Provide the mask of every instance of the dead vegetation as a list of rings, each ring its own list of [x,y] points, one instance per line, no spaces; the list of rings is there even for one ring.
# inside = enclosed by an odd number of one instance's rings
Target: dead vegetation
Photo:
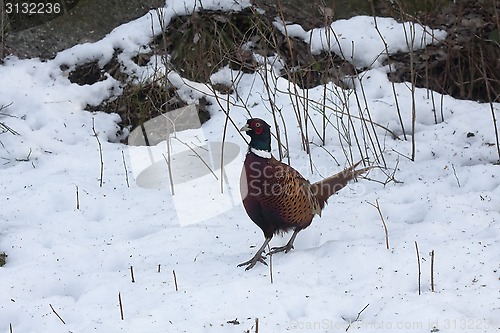
[[[343,88],[347,78],[352,77],[364,69],[353,67],[350,63],[330,51],[312,55],[307,43],[278,30],[274,22],[281,17],[281,22],[288,21],[289,16],[301,24],[300,12],[281,6],[279,1],[275,4],[259,4],[260,8],[252,7],[239,12],[200,11],[188,16],[175,17],[150,43],[150,52],[137,55],[133,60],[140,66],[146,65],[153,56],[161,56],[169,70],[173,70],[189,80],[207,83],[213,73],[225,66],[244,73],[254,72],[259,65],[255,57],[277,55],[285,63],[280,74],[302,88],[312,88],[332,81]],[[427,1],[417,4],[401,1],[369,1],[373,14],[385,16],[389,14],[401,21],[408,21],[448,31],[448,37],[444,43],[406,54],[390,55],[393,72],[387,75],[395,82],[411,82],[413,87],[422,87],[458,98],[494,103],[499,101],[500,87],[499,4],[492,0],[480,0],[455,2],[442,0],[438,1]],[[168,84],[168,80],[134,83],[120,70],[120,65],[116,58],[121,50],[116,50],[114,58],[101,69],[96,61],[81,65],[70,73],[70,79],[79,84],[90,84],[102,80],[106,72],[123,83],[123,91],[120,96],[88,109],[116,112],[122,117],[122,127],[137,127],[155,116],[186,104]],[[311,15],[304,13],[304,24],[306,28],[330,25],[335,8],[321,7],[320,16],[311,21]],[[223,94],[227,93],[231,88],[218,85],[213,88]],[[208,113],[201,108],[200,114],[202,122],[208,119]],[[307,134],[304,143],[307,152]]]
[[[3,252],[0,252],[0,267],[3,267],[6,263],[7,254]]]
[[[413,19],[429,25],[447,31],[448,35],[444,43],[416,51],[412,54],[401,54],[392,56],[392,61],[397,63],[397,70],[390,74],[391,79],[397,82],[406,82],[411,81],[411,73],[409,65],[413,60],[416,80],[416,86],[426,88],[461,99],[465,99],[483,102],[500,102],[500,39],[499,35],[500,25],[500,5],[499,1],[483,0],[474,0],[472,1],[460,1],[455,4],[445,7],[436,13],[416,13]],[[409,15],[401,15],[402,19]]]

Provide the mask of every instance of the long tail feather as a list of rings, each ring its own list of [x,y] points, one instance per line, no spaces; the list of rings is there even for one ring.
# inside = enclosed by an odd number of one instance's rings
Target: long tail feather
[[[368,167],[357,170],[354,169],[363,161],[359,161],[353,165],[334,175],[324,179],[311,185],[311,189],[313,194],[316,198],[318,202],[320,210],[322,210],[327,202],[328,198],[346,186],[349,181],[366,172],[373,167]]]

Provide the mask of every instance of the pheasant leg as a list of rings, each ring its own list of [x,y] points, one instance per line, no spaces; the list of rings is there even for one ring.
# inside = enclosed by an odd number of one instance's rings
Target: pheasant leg
[[[267,266],[267,264],[265,260],[265,258],[262,254],[265,248],[268,244],[270,242],[271,238],[266,238],[263,244],[256,253],[251,259],[238,265],[238,267],[248,265],[245,270],[249,270],[255,266],[257,262],[261,262]]]
[[[279,247],[273,247],[269,253],[268,255],[271,255],[276,253],[283,252],[288,253],[291,249],[295,248],[293,247],[293,243],[299,231],[300,230],[295,230],[290,239],[287,243],[286,245]]]

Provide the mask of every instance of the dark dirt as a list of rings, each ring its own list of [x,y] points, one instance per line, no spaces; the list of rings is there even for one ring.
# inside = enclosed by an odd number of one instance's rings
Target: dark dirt
[[[31,15],[21,14],[12,16],[6,15],[7,31],[5,35],[0,34],[0,46],[4,45],[5,49],[0,51],[0,55],[7,55],[11,54],[21,58],[28,58],[39,57],[43,59],[48,59],[53,57],[60,51],[81,43],[97,41],[102,38],[116,27],[139,17],[145,14],[149,10],[163,5],[165,0],[108,0],[104,1],[98,0],[56,0],[50,1],[42,0],[20,1],[15,0],[10,2],[61,3],[65,15],[35,14]],[[1,7],[0,14],[4,13]],[[2,36],[4,39],[2,44]]]

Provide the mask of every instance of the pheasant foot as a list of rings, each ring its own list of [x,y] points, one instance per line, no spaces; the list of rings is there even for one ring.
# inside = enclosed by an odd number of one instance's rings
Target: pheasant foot
[[[245,269],[245,270],[249,270],[255,266],[257,262],[260,262],[267,266],[268,265],[266,261],[264,256],[261,255],[263,254],[257,253],[256,255],[249,260],[237,265],[238,267],[242,267],[243,266],[248,265]]]
[[[272,255],[280,252],[284,252],[287,253],[294,248],[293,245],[294,244],[287,243],[286,245],[279,247],[275,247],[271,248],[271,250],[268,254],[268,255]]]
[[[238,265],[238,267],[242,267],[243,266],[248,265],[245,269],[245,270],[249,270],[255,266],[257,262],[260,262],[267,266],[267,262],[265,260],[266,258],[262,254],[265,248],[268,244],[270,242],[271,238],[266,238],[263,244],[256,253],[251,259]]]
[[[293,245],[295,239],[299,231],[300,230],[295,230],[290,239],[287,243],[286,245],[279,247],[275,247],[271,248],[271,250],[268,254],[268,255],[272,255],[280,252],[284,252],[287,253],[294,248]]]

